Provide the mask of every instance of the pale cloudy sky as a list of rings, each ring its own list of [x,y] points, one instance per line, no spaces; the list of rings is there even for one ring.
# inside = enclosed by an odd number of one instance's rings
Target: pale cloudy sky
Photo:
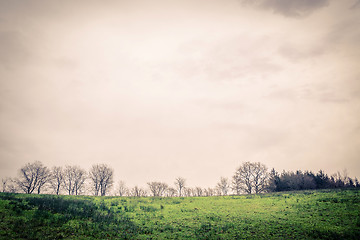
[[[130,186],[137,184],[143,186],[149,181],[156,180],[172,183],[177,176],[183,176],[191,186],[214,186],[221,176],[231,177],[236,168],[244,161],[259,161],[278,170],[324,170],[330,174],[346,168],[352,177],[360,175],[360,2],[355,0],[201,0],[46,1],[2,0],[0,7],[0,177],[15,176],[18,169],[26,163],[38,160],[49,166],[75,164],[87,169],[94,163],[107,163],[115,169],[116,180],[123,179]]]

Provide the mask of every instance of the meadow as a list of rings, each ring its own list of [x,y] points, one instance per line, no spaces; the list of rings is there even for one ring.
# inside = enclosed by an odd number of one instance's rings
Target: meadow
[[[348,189],[346,190],[324,190],[289,192],[234,196],[157,198],[147,197],[138,198],[130,197],[61,196],[0,193],[0,239],[360,239],[360,189]]]

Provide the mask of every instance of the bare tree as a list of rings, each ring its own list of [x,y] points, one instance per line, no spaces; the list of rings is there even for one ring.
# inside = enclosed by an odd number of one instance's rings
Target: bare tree
[[[251,192],[252,186],[250,183],[250,177],[247,177],[247,175],[244,179],[243,172],[238,172],[238,170],[232,178],[232,183],[231,188],[233,192],[237,195],[240,195],[242,191],[243,189],[244,191],[244,183],[248,188],[246,189],[249,189],[249,192],[245,190],[247,193]],[[249,181],[246,181],[247,180]]]
[[[7,178],[2,178],[2,192],[7,192],[7,186],[9,182],[10,179],[6,177]]]
[[[255,193],[259,193],[264,192],[267,188],[268,181],[269,177],[269,174],[265,165],[259,162],[255,162],[254,164],[253,162],[253,170],[252,172],[253,182]]]
[[[165,183],[159,182],[149,182],[147,183],[150,190],[150,191],[154,197],[164,196],[163,195],[164,193],[168,187],[169,186]]]
[[[193,192],[194,192],[192,188],[188,187],[184,187],[183,189],[184,195],[185,197],[189,197],[193,196]]]
[[[249,162],[244,162],[236,171],[233,177],[232,185],[232,189],[234,190],[236,194],[240,194],[241,191],[244,191],[249,194],[254,193],[259,193],[263,192],[267,189],[269,174],[267,171],[267,167],[263,164],[258,162],[253,163]]]
[[[100,192],[101,196],[105,196],[108,190],[112,187],[113,183],[113,169],[108,166],[105,164],[96,164],[94,165],[93,165],[89,172],[89,177],[92,181],[93,188],[94,192],[94,195],[99,195]]]
[[[49,180],[49,171],[46,166],[43,165],[40,161],[36,161],[36,162],[27,164],[19,170],[19,177],[15,179],[15,181],[19,188],[26,193],[29,194],[33,193],[36,188],[40,194],[41,187]]]
[[[17,188],[17,182],[11,178],[7,177],[2,179],[2,192],[15,193],[16,193],[18,189]]]
[[[181,177],[177,177],[175,180],[175,185],[178,191],[179,195],[180,198],[182,195],[182,191],[186,184],[186,180],[185,179]]]
[[[64,170],[63,180],[64,186],[67,191],[69,195],[80,195],[83,191],[84,185],[86,178],[86,171],[82,169],[78,166],[66,166]]]
[[[7,185],[7,192],[11,193],[15,193],[19,191],[18,190],[16,182],[14,179],[10,178]]]
[[[214,189],[209,187],[210,188],[204,189],[204,192],[205,196],[214,196],[215,192],[215,190]]]
[[[44,167],[39,170],[39,183],[37,189],[37,193],[40,194],[41,190],[51,179],[51,174],[50,170],[46,167]]]
[[[203,189],[200,187],[195,187],[194,191],[195,189],[195,196],[199,197],[203,196]]]
[[[177,193],[177,190],[175,188],[169,187],[166,189],[166,194],[165,192],[166,197],[175,197]]]
[[[63,184],[64,177],[63,168],[61,167],[53,167],[51,171],[51,175],[50,186],[53,190],[56,195],[59,195],[61,190],[61,188]]]
[[[242,190],[249,194],[251,194],[253,185],[252,184],[252,178],[251,174],[252,170],[252,163],[248,162],[245,162],[237,169],[234,176],[233,177],[232,186],[233,184],[233,190],[235,190],[236,194],[239,195],[241,191]]]
[[[130,191],[130,195],[134,197],[143,197],[147,195],[146,189],[145,191],[144,189],[137,186],[133,187]]]
[[[219,182],[217,184],[216,188],[218,189],[218,193],[220,193],[220,195],[224,196],[228,194],[229,188],[230,188],[229,181],[227,178],[223,177],[221,177]]]
[[[124,181],[119,181],[118,183],[117,192],[119,195],[120,196],[126,196],[128,194],[128,190]]]

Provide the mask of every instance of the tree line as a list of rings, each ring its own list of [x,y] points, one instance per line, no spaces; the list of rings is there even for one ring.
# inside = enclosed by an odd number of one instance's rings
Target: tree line
[[[27,164],[20,169],[17,177],[13,179],[9,178],[2,179],[2,192],[21,192],[31,194],[35,192],[39,194],[45,189],[45,193],[59,194],[64,193],[71,195],[78,195],[92,193],[90,194],[105,196],[111,188],[113,184],[113,174],[114,170],[105,164],[94,164],[88,172],[78,166],[66,166],[64,167],[56,166],[50,169],[38,160],[37,162]]]
[[[73,195],[90,195],[101,196],[110,195],[140,197],[146,196],[163,197],[218,196],[248,194],[255,194],[259,193],[314,189],[343,188],[359,188],[360,185],[357,178],[353,179],[348,176],[346,170],[342,173],[338,172],[330,176],[321,170],[316,173],[309,171],[285,171],[278,173],[274,168],[269,171],[265,165],[259,162],[244,162],[237,168],[231,179],[222,176],[214,188],[191,187],[187,186],[186,179],[181,177],[177,177],[172,186],[164,182],[156,181],[148,182],[146,188],[135,186],[131,188],[127,187],[124,181],[119,181],[114,189],[113,168],[105,164],[95,164],[87,171],[78,166],[70,166],[49,168],[39,161],[31,163],[28,163],[20,169],[16,178],[2,178],[2,192],[20,192],[29,194],[36,193],[64,194]]]

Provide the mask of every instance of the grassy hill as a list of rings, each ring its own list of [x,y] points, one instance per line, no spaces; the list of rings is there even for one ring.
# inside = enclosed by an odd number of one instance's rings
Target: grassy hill
[[[290,192],[253,195],[216,197],[160,198],[102,197],[84,196],[63,196],[12,194],[0,193],[0,239],[149,239],[360,239],[360,190],[325,190],[323,191],[312,191]]]

